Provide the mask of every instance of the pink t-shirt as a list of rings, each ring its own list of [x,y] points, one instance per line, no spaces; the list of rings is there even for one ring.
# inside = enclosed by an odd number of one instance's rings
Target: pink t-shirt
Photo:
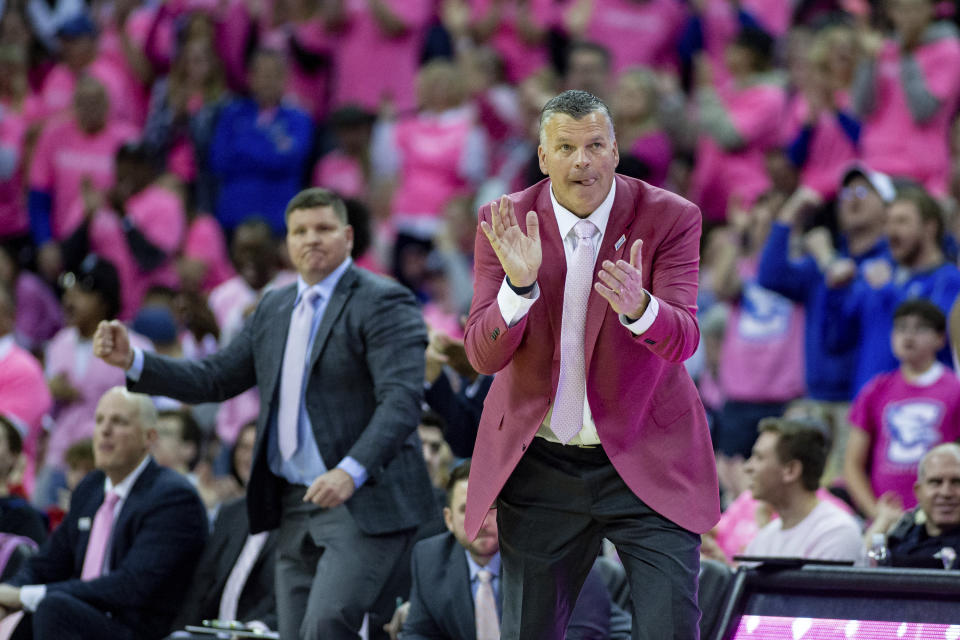
[[[139,78],[124,54],[121,36],[115,22],[111,19],[102,28],[99,39],[100,55],[109,62],[124,75],[126,85],[131,89],[126,98],[127,105],[133,118],[132,122],[141,128],[146,121],[149,99],[149,88]],[[146,53],[147,40],[157,12],[155,7],[140,7],[132,12],[125,25],[125,30],[132,43],[141,51]]]
[[[363,198],[367,196],[367,186],[363,168],[359,161],[336,148],[318,160],[314,170],[312,181],[312,186],[320,186],[334,191],[344,197],[355,198]]]
[[[674,71],[678,69],[677,41],[687,18],[688,11],[680,0],[648,0],[644,2],[633,0],[596,0],[586,34],[586,39],[601,44],[610,51],[612,58],[612,71],[618,73],[631,66],[639,65]]]
[[[516,84],[548,64],[546,37],[542,42],[535,44],[527,44],[517,28],[517,8],[515,3],[501,3],[501,20],[488,43],[499,53],[503,61],[506,78],[510,82]],[[530,0],[528,4],[532,20],[539,28],[545,29],[556,23],[556,9],[553,0]],[[478,20],[487,14],[494,0],[471,0],[473,20]]]
[[[732,309],[721,349],[720,383],[726,397],[731,400],[747,402],[784,402],[801,396],[805,393],[804,340],[804,318],[803,309],[786,298],[760,286],[755,282],[756,258],[750,258],[740,261],[739,269],[743,283],[740,301]]]
[[[101,55],[88,66],[84,72],[96,79],[104,86],[108,98],[110,119],[123,121],[135,127],[139,130],[145,120],[146,102],[141,103],[137,97],[137,88],[131,85],[126,72],[107,57]],[[73,100],[77,77],[66,65],[61,63],[55,66],[46,76],[41,93],[47,118],[70,112]]]
[[[110,365],[93,355],[92,340],[82,340],[76,327],[66,327],[57,334],[48,345],[45,354],[46,376],[48,380],[61,373],[65,374],[70,384],[80,392],[81,397],[78,401],[65,405],[59,404],[54,407],[53,415],[55,425],[49,435],[46,464],[55,467],[61,466],[64,454],[69,447],[78,440],[93,437],[95,409],[102,395],[112,387],[125,385],[124,371]],[[150,342],[138,334],[130,334],[131,345],[152,351]]]
[[[900,77],[901,57],[896,43],[889,40],[878,55],[874,110],[864,118],[860,143],[864,162],[873,169],[892,175],[909,177],[919,182],[935,196],[947,195],[950,171],[949,128],[960,97],[960,74],[955,73],[960,64],[960,41],[953,37],[945,37],[919,47],[913,55],[922,72],[927,89],[942,103],[940,109],[925,124],[916,124],[908,108]]]
[[[824,111],[815,123],[808,150],[807,159],[801,170],[800,177],[801,184],[816,191],[826,200],[830,200],[836,195],[843,173],[857,157],[857,150],[853,142],[844,132],[837,119],[836,113],[832,111]],[[788,124],[785,128],[789,139],[784,142],[788,145],[804,126],[809,113],[809,105],[803,94],[798,94],[793,97],[789,110]],[[837,96],[837,106],[845,109],[850,106],[849,93],[843,92]]]
[[[736,87],[730,82],[716,92],[734,127],[745,144],[736,150],[725,150],[709,135],[701,134],[697,147],[696,164],[692,178],[691,199],[700,206],[706,219],[716,221],[725,219],[727,205],[732,194],[742,197],[745,206],[750,206],[756,198],[771,186],[766,167],[765,153],[779,145],[781,136],[780,130],[786,110],[786,95],[784,90],[776,84],[760,82],[743,87]]]
[[[30,189],[52,193],[51,229],[55,240],[63,240],[82,222],[82,206],[75,206],[81,198],[81,185],[84,177],[89,177],[94,187],[105,192],[113,185],[115,174],[115,153],[125,143],[136,138],[136,130],[127,124],[110,119],[100,132],[90,135],[80,130],[71,117],[48,124],[40,136],[35,149],[29,176]]]
[[[468,110],[447,111],[442,114],[421,113],[398,122],[393,135],[401,158],[399,180],[392,204],[392,215],[406,217],[421,217],[438,218],[442,216],[446,203],[467,185],[460,173],[461,158],[473,127],[472,115]]]
[[[384,98],[390,98],[400,112],[415,108],[415,78],[426,26],[433,15],[434,5],[433,0],[385,0],[385,4],[408,28],[398,37],[389,37],[379,27],[367,0],[344,0],[346,6],[347,24],[336,36],[337,54],[334,60],[334,106],[339,107],[353,102],[376,112]]]
[[[942,365],[935,365],[940,375],[934,370],[935,381],[925,386],[909,383],[899,371],[879,374],[868,383],[855,398],[850,413],[850,422],[869,436],[872,444],[869,463],[871,485],[876,497],[891,491],[901,498],[904,508],[910,509],[917,504],[913,490],[919,463],[924,454],[938,444],[955,440],[960,436],[960,380]]]
[[[213,216],[206,214],[202,214],[194,218],[190,223],[184,243],[183,252],[184,257],[198,260],[206,265],[206,273],[200,289],[207,294],[220,284],[235,276],[235,272],[229,256],[226,240],[221,227]]]
[[[663,131],[652,131],[643,135],[634,142],[630,149],[631,154],[646,164],[651,172],[646,181],[655,186],[661,187],[665,185],[669,169],[673,156],[673,147],[670,139]]]
[[[182,244],[186,224],[182,201],[177,195],[163,187],[152,185],[133,196],[125,204],[126,215],[148,241],[167,255],[167,259],[163,264],[149,272],[142,271],[132,254],[121,225],[121,218],[116,212],[106,209],[99,211],[92,221],[89,234],[91,251],[106,258],[117,268],[121,287],[121,305],[120,320],[130,321],[139,309],[145,294],[153,286],[161,285],[176,289],[180,285],[173,258]]]
[[[40,362],[31,354],[13,343],[13,336],[9,334],[0,339],[0,413],[20,422],[27,429],[27,433],[21,434],[26,462],[22,483],[28,492],[32,491],[35,474],[38,443],[43,431],[43,418],[50,412],[53,402]]]

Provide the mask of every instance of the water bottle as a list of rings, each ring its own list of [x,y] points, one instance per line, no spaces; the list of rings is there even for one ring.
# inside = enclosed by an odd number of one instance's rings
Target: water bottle
[[[873,567],[884,566],[888,564],[889,557],[889,553],[886,541],[886,536],[882,533],[874,533],[872,536],[871,544],[867,552],[868,562],[869,566]]]

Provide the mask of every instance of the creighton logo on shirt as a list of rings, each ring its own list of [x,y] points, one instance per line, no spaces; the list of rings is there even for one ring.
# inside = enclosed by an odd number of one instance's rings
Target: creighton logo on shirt
[[[893,463],[907,465],[918,464],[924,453],[940,439],[939,427],[944,413],[944,406],[939,402],[928,399],[910,399],[889,405],[884,412],[884,424],[890,438],[887,450],[887,459]]]
[[[737,328],[741,337],[747,340],[764,341],[775,339],[785,334],[789,327],[793,304],[786,298],[776,293],[761,287],[754,282],[745,282],[740,303],[741,309]]]

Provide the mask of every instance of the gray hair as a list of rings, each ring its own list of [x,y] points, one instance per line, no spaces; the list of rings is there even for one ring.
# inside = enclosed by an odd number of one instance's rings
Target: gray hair
[[[542,146],[545,141],[545,127],[547,123],[555,114],[566,114],[577,121],[590,114],[598,112],[606,116],[609,125],[611,140],[615,137],[612,115],[608,106],[598,97],[588,92],[581,90],[568,90],[550,99],[541,110],[539,125],[539,141]]]
[[[288,220],[291,213],[296,210],[323,207],[331,207],[339,220],[345,225],[349,224],[347,210],[345,203],[337,194],[330,190],[319,187],[313,187],[301,191],[294,196],[287,205],[285,212],[285,220]]]
[[[102,397],[112,393],[120,394],[127,402],[133,405],[136,410],[139,423],[143,429],[156,429],[158,422],[158,412],[150,396],[143,394],[129,391],[126,387],[117,385],[109,389]]]
[[[921,460],[918,467],[918,482],[924,481],[926,473],[926,466],[928,462],[932,457],[940,455],[952,456],[956,462],[960,463],[960,444],[953,442],[947,442],[939,445],[933,448],[926,453]]]

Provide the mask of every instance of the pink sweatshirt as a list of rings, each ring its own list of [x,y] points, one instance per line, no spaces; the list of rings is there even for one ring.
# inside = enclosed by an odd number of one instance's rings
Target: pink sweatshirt
[[[941,102],[941,107],[928,121],[922,124],[915,122],[908,107],[900,76],[901,57],[898,45],[892,41],[888,41],[878,57],[874,104],[875,108],[864,118],[861,142],[863,161],[872,168],[888,174],[913,178],[936,196],[947,195],[950,168],[949,131],[952,117],[956,110],[960,93],[960,75],[956,71],[960,64],[960,41],[953,37],[945,37],[920,46],[914,53],[914,57],[922,72],[928,91]]]
[[[434,5],[433,0],[386,0],[385,4],[406,24],[405,32],[396,37],[387,36],[377,23],[367,0],[344,0],[347,16],[347,24],[336,36],[337,55],[334,60],[335,83],[334,94],[334,107],[355,103],[375,112],[384,98],[391,99],[398,110],[406,111],[415,108],[415,78],[426,26],[433,15]]]
[[[116,212],[105,209],[98,212],[91,223],[90,234],[91,250],[112,262],[117,269],[121,288],[121,320],[130,321],[139,309],[145,294],[153,286],[162,285],[176,289],[180,285],[173,259],[182,243],[185,232],[185,215],[180,197],[161,186],[152,185],[133,196],[125,204],[126,216],[151,244],[162,250],[168,257],[162,265],[149,272],[142,271],[134,258],[121,225],[122,220]]]
[[[80,130],[72,117],[48,123],[39,138],[33,156],[29,180],[31,189],[52,193],[51,226],[54,240],[63,240],[82,222],[82,206],[76,206],[81,199],[81,185],[84,177],[89,177],[95,188],[105,191],[113,185],[115,174],[115,155],[120,146],[136,137],[136,130],[130,125],[110,119],[100,132],[90,135]]]

